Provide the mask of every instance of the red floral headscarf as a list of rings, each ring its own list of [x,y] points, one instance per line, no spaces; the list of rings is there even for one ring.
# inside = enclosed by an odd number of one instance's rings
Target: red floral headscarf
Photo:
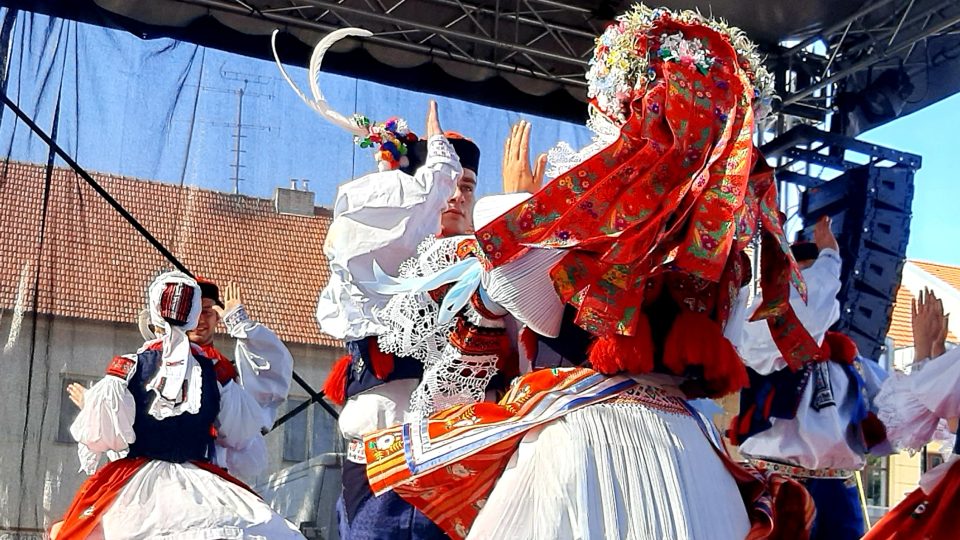
[[[577,324],[604,339],[646,335],[652,286],[659,276],[672,275],[666,282],[679,311],[674,327],[686,325],[719,337],[747,269],[742,252],[756,235],[761,239],[763,302],[755,317],[767,319],[774,337],[791,367],[812,359],[818,349],[793,313],[788,301],[791,282],[805,297],[805,287],[777,217],[777,194],[773,174],[752,143],[756,107],[766,98],[768,77],[741,32],[691,12],[675,13],[638,6],[623,16],[599,38],[590,72],[592,106],[621,126],[618,139],[476,233],[485,265],[492,268],[510,262],[532,247],[565,249],[570,253],[550,271],[560,297],[578,307]],[[712,351],[678,351],[676,343],[693,338],[682,328],[671,328],[674,343],[656,345],[660,351],[641,367],[615,366],[624,371],[649,371],[657,360],[676,373],[698,363],[706,373],[713,369],[705,359],[692,357]],[[741,362],[727,342],[731,354],[720,380],[708,394],[738,389],[747,380]]]

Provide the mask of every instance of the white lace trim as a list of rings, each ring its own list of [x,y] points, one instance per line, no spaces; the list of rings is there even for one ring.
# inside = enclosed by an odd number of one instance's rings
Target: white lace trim
[[[422,381],[411,397],[411,410],[420,417],[425,417],[437,411],[453,406],[483,401],[488,384],[497,371],[498,355],[465,356],[452,345],[447,344],[439,361],[425,369]]]
[[[588,109],[589,115],[586,125],[593,133],[592,142],[579,150],[574,150],[569,143],[562,141],[548,151],[547,166],[545,173],[547,177],[555,178],[565,173],[585,161],[611,144],[620,136],[620,128],[613,122],[591,105]]]
[[[424,376],[411,396],[411,410],[422,418],[449,406],[482,401],[488,384],[497,371],[498,355],[465,356],[448,340],[461,316],[472,325],[488,328],[505,328],[504,319],[487,319],[469,302],[459,315],[446,324],[438,323],[439,306],[428,293],[408,293],[393,296],[378,317],[389,329],[377,339],[382,351],[396,355],[413,357],[424,363]],[[418,256],[403,262],[399,269],[399,278],[417,278],[432,275],[459,262],[456,250],[463,237],[437,239],[430,236],[417,247]]]
[[[911,379],[902,373],[894,372],[884,383],[875,400],[875,404],[878,409],[878,417],[884,424],[888,439],[897,450],[906,450],[912,454],[917,452],[931,440],[937,428],[940,418],[922,404],[912,389]]]
[[[438,324],[439,306],[427,292],[400,294],[393,296],[376,316],[388,329],[378,337],[379,348],[385,353],[416,358],[428,366],[438,359],[448,341],[448,337],[456,322],[455,318],[447,324]],[[439,240],[431,236],[420,243],[417,249],[418,256],[412,258],[399,265],[399,278],[415,278],[431,275],[458,262],[456,251],[460,238],[447,238]]]

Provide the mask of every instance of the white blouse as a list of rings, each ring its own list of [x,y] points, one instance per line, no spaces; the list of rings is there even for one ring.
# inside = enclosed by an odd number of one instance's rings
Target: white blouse
[[[380,294],[364,286],[365,282],[373,281],[374,260],[388,274],[395,275],[402,262],[415,255],[417,245],[427,236],[440,234],[441,214],[456,188],[456,181],[463,172],[454,149],[442,135],[429,138],[426,162],[411,176],[398,170],[370,174],[342,185],[339,189],[333,209],[334,217],[325,239],[324,250],[331,268],[331,276],[318,301],[316,316],[322,330],[335,338],[350,341],[381,333],[385,328],[377,321],[376,312],[389,300],[389,296]]]

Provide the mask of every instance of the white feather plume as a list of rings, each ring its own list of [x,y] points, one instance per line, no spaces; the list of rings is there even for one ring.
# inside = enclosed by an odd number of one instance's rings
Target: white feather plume
[[[363,137],[368,134],[367,129],[359,126],[351,118],[347,117],[332,109],[325,99],[320,89],[319,82],[321,63],[326,52],[334,43],[348,36],[367,37],[374,35],[369,31],[358,28],[343,28],[332,32],[321,39],[315,47],[311,56],[308,73],[309,79],[309,84],[313,99],[308,98],[292,80],[285,70],[278,56],[276,45],[276,37],[280,30],[274,30],[271,39],[272,48],[275,61],[284,79],[306,104],[328,121],[354,135]]]

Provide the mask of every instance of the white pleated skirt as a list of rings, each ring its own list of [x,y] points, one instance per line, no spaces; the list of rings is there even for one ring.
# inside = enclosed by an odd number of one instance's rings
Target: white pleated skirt
[[[632,403],[606,403],[583,408],[527,434],[477,517],[468,538],[476,540],[517,539],[743,540],[750,529],[748,517],[736,484],[693,416]]]
[[[92,540],[137,539],[200,540],[221,539],[229,540],[252,539],[304,540],[296,527],[275,512],[257,495],[214,474],[190,464],[177,464],[156,460],[148,462],[128,481],[111,506],[103,515],[100,525],[88,538]]]

